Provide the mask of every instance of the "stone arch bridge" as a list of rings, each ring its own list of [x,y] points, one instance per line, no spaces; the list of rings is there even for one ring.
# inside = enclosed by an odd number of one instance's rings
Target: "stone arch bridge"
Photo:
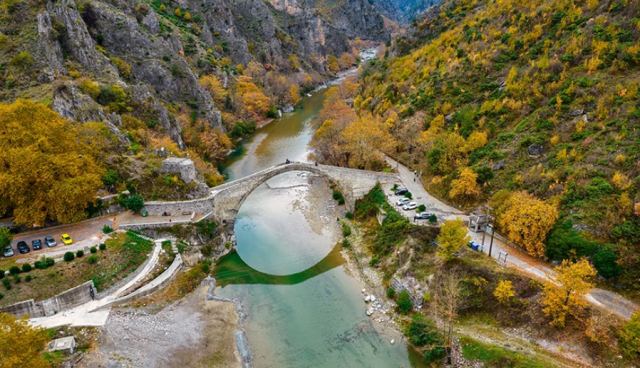
[[[222,223],[232,223],[245,199],[259,186],[275,176],[285,173],[295,171],[309,172],[325,177],[339,189],[344,195],[347,208],[353,210],[356,200],[362,197],[372,189],[377,183],[386,184],[392,184],[401,181],[395,173],[384,173],[324,165],[319,165],[295,162],[271,167],[243,178],[228,182],[211,189],[207,197],[193,200],[169,202],[146,202],[145,207],[150,216],[160,216],[165,215],[174,216],[194,214],[193,220],[198,220],[210,218]]]

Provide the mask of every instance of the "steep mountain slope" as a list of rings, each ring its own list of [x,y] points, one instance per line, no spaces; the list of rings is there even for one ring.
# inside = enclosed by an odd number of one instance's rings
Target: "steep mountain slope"
[[[482,203],[500,190],[526,191],[560,210],[559,219],[546,240],[546,256],[555,260],[580,256],[589,256],[603,276],[617,279],[618,286],[636,290],[640,267],[640,160],[640,97],[638,90],[640,79],[640,6],[638,1],[569,1],[458,0],[444,2],[437,13],[420,21],[412,34],[399,42],[389,58],[374,64],[365,74],[356,106],[380,116],[399,143],[395,155],[425,174],[425,179],[432,191],[469,208]],[[493,198],[496,212],[504,208],[505,192]]]
[[[221,180],[215,166],[233,146],[230,138],[250,133],[257,123],[277,114],[277,109],[294,105],[305,92],[343,69],[352,67],[357,56],[358,39],[380,42],[388,39],[382,17],[367,0],[334,2],[314,1],[293,1],[295,10],[276,1],[254,0],[101,0],[97,1],[79,0],[7,0],[0,5],[0,101],[10,103],[21,97],[42,102],[66,118],[81,123],[97,121],[105,124],[116,139],[106,163],[110,174],[109,188],[151,190],[150,197],[165,197],[171,194],[172,180],[159,173],[157,152],[191,156],[211,185]]]

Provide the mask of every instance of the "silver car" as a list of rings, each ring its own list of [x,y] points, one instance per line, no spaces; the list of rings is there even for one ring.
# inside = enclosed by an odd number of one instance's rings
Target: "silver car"
[[[11,257],[15,254],[12,247],[10,246],[6,246],[4,250],[4,257]]]
[[[411,202],[409,203],[408,203],[403,206],[403,210],[408,211],[416,209],[418,206],[419,205],[415,202]]]
[[[399,199],[396,203],[397,206],[403,206],[407,204],[409,201],[410,203],[410,199],[406,198],[403,198]]]

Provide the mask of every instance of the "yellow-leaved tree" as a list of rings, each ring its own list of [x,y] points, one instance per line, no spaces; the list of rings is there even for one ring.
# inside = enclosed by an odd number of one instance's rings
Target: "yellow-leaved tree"
[[[453,180],[451,184],[451,188],[449,192],[449,196],[455,199],[459,198],[464,199],[469,199],[478,196],[480,193],[480,188],[477,182],[478,174],[470,168],[466,167],[461,169],[460,174],[458,178]]]
[[[551,324],[555,326],[562,327],[565,325],[567,316],[579,317],[580,313],[584,308],[587,302],[584,298],[586,294],[593,286],[593,280],[597,272],[587,259],[582,259],[574,263],[568,260],[564,260],[561,265],[555,268],[557,275],[557,284],[549,282],[545,286],[543,292],[542,304],[544,313],[551,318]]]
[[[458,219],[445,221],[440,230],[440,232],[436,239],[438,246],[437,255],[445,262],[452,260],[455,256],[456,251],[457,252],[470,241],[467,228],[462,220]]]
[[[102,185],[101,177],[104,170],[96,163],[89,143],[79,127],[63,118],[45,105],[27,100],[18,100],[10,104],[0,104],[0,184],[0,212],[12,212],[15,224],[28,225],[42,225],[47,219],[65,223],[75,222],[84,218],[87,205],[95,201],[97,191]]]
[[[17,368],[21,367],[38,368],[47,368],[51,365],[44,359],[42,354],[48,340],[48,336],[44,329],[30,327],[26,320],[18,320],[11,315],[4,313],[0,313],[0,342],[0,368]]]
[[[223,84],[216,75],[203,75],[199,80],[199,84],[210,93],[215,102],[220,105],[223,104],[229,92],[224,88]]]
[[[556,206],[536,198],[525,191],[511,193],[496,211],[498,228],[504,232],[509,239],[519,245],[523,246],[530,255],[537,257],[542,257],[545,253],[544,240],[558,218],[558,211]]]
[[[498,282],[498,283],[493,293],[494,297],[498,300],[498,302],[502,304],[506,304],[510,302],[515,296],[515,291],[512,282],[509,280],[502,280]]]
[[[269,109],[271,102],[268,96],[266,96],[262,90],[254,83],[252,78],[247,76],[239,76],[236,83],[236,90],[237,96],[242,105],[242,109],[247,116],[256,120],[259,120],[265,116]]]
[[[361,116],[346,126],[346,127],[341,133],[341,137],[343,142],[341,149],[346,159],[346,163],[351,167],[363,169],[380,169],[384,164],[384,159],[381,152],[390,150],[394,145],[394,139],[377,117],[369,116]]]

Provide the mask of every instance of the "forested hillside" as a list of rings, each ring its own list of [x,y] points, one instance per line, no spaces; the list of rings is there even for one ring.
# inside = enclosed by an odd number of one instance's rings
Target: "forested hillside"
[[[388,39],[381,15],[365,0],[331,3],[316,1],[286,2],[298,4],[294,9],[275,1],[253,0],[212,0],[198,1],[142,0],[87,1],[83,0],[7,0],[0,3],[0,102],[11,104],[0,108],[10,112],[0,128],[0,135],[18,135],[21,144],[0,155],[0,162],[7,172],[22,173],[18,157],[47,151],[38,142],[50,135],[46,126],[59,124],[58,119],[41,108],[51,109],[74,125],[83,124],[82,133],[105,138],[95,174],[103,176],[103,188],[113,192],[127,189],[141,192],[147,198],[180,198],[198,193],[177,178],[159,173],[162,155],[189,156],[210,186],[223,180],[216,167],[234,145],[233,140],[253,132],[257,124],[277,116],[279,109],[291,109],[307,91],[356,63],[363,40],[383,41]],[[28,205],[40,208],[16,219],[22,224],[40,224],[45,220],[65,221],[82,217],[84,203],[74,206],[71,215],[57,216],[44,209],[51,207],[54,192],[47,194],[49,200],[38,202],[20,189],[21,180],[8,180],[0,192],[0,218]],[[65,163],[58,162],[32,178],[48,184]],[[31,116],[42,126],[36,131],[12,118],[27,119]],[[93,198],[99,183],[93,183],[80,198]],[[35,101],[41,105],[15,101],[20,98]],[[36,211],[45,212],[36,219],[28,218]],[[46,185],[38,189],[44,193],[52,189]]]
[[[637,281],[640,274],[640,133],[638,129],[640,122],[640,6],[638,1],[567,1],[453,0],[444,2],[437,12],[421,20],[414,30],[387,51],[388,57],[371,65],[364,73],[359,94],[353,103],[360,116],[373,115],[368,126],[387,131],[395,138],[388,152],[422,173],[426,186],[440,197],[470,210],[485,203],[490,204],[500,230],[532,255],[558,261],[566,258],[589,257],[602,277],[610,279],[618,288],[639,291]],[[320,156],[326,160],[345,163],[345,143],[336,142],[334,148]],[[379,158],[371,157],[354,164],[371,167],[383,165]]]

